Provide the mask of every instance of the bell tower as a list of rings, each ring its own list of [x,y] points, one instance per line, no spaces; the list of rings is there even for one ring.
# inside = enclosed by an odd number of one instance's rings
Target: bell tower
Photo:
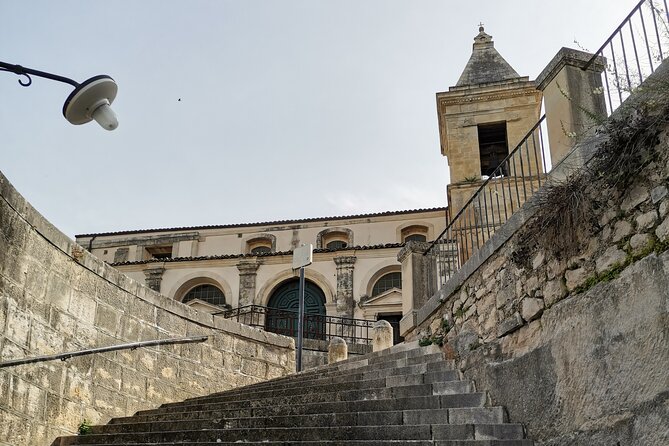
[[[492,37],[485,32],[484,27],[480,24],[479,33],[475,37],[471,56],[455,86],[450,87],[448,91],[436,94],[441,151],[448,159],[451,183],[448,187],[449,212],[452,219],[482,183],[500,164],[536,123],[540,116],[542,94],[528,77],[519,75],[495,48]]]

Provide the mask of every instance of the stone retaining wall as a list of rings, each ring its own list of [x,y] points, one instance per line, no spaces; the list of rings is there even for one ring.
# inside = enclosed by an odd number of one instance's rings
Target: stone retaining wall
[[[600,205],[590,210],[594,229],[577,254],[565,258],[538,241],[546,232],[532,230],[531,223],[543,210],[526,206],[508,228],[502,228],[482,250],[487,257],[474,271],[466,264],[461,273],[419,311],[418,327],[406,338],[443,343],[447,353],[458,359],[462,373],[476,381],[478,387],[489,391],[494,403],[507,406],[511,421],[524,423],[537,445],[598,444],[643,445],[668,444],[669,348],[669,193],[669,127],[665,123],[658,137],[654,138],[645,167],[624,190],[606,184],[604,180],[586,185],[585,196]]]
[[[0,369],[0,445],[49,445],[57,436],[73,433],[84,419],[102,424],[113,417],[130,415],[138,410],[152,408],[162,403],[181,400],[289,374],[295,371],[294,340],[290,338],[256,330],[225,319],[201,313],[161,295],[134,281],[91,255],[61,233],[32,208],[0,172],[0,358],[6,360],[140,341],[197,335],[209,335],[206,343],[174,345],[119,351],[70,359],[65,362],[52,361]]]

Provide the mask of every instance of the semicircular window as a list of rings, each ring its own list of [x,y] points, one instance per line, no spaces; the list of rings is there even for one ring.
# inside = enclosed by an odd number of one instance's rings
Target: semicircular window
[[[372,292],[372,296],[378,295],[390,289],[395,288],[401,289],[402,283],[401,276],[401,272],[392,272],[384,275],[375,283]]]
[[[253,248],[252,248],[250,252],[253,256],[254,255],[269,253],[271,252],[271,247],[267,246],[258,246]]]
[[[335,240],[328,243],[327,242],[326,248],[330,250],[334,250],[343,249],[347,247],[347,242],[340,240]]]
[[[226,306],[225,297],[222,291],[213,285],[207,284],[200,285],[193,288],[187,293],[182,300],[183,304],[195,299],[198,299],[213,305]]]

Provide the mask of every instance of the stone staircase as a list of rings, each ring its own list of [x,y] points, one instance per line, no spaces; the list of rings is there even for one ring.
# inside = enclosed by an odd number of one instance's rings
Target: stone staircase
[[[475,391],[471,382],[460,380],[452,364],[444,360],[438,346],[420,347],[415,342],[397,345],[384,351],[285,377],[216,394],[163,405],[157,409],[141,411],[131,417],[112,419],[108,425],[93,426],[91,434],[57,438],[51,446],[86,445],[231,445],[241,443],[255,445],[405,445],[532,446],[533,442],[524,438],[523,425],[506,423],[504,409],[500,407],[486,407],[486,393]]]

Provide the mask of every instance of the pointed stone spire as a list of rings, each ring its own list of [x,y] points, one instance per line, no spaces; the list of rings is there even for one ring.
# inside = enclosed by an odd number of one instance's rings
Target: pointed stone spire
[[[486,33],[482,24],[479,24],[479,34],[474,38],[473,51],[471,56],[467,64],[456,85],[457,87],[474,85],[516,79],[521,77],[497,51],[494,47],[493,37]]]

